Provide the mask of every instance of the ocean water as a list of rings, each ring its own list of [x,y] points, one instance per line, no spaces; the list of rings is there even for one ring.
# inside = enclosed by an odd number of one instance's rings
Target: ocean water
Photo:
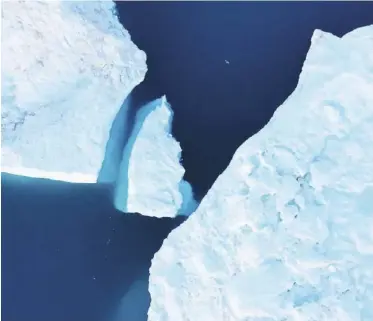
[[[203,197],[218,175],[224,170],[238,146],[265,125],[275,110],[295,88],[313,30],[319,28],[340,36],[360,26],[373,23],[373,3],[348,2],[290,2],[286,3],[270,2],[164,2],[160,3],[140,2],[118,2],[118,12],[122,23],[130,32],[135,43],[147,53],[149,71],[144,82],[135,89],[132,96],[131,114],[144,103],[166,94],[175,112],[173,133],[183,147],[183,163],[186,169],[186,177],[192,184],[199,200]],[[181,219],[158,219],[132,214],[123,214],[113,210],[111,186],[74,184],[2,175],[2,318],[7,321],[106,321],[119,305],[123,302],[122,321],[145,321],[149,295],[144,286],[150,261],[168,233],[180,223]]]
[[[313,31],[318,28],[340,36],[356,28],[373,23],[373,2],[323,2],[319,1],[279,2],[246,2],[242,1],[202,2],[139,2],[117,1],[120,21],[130,33],[134,42],[148,54],[148,71],[144,83],[139,85],[138,91],[142,91],[142,99],[150,100],[165,93],[175,112],[173,133],[180,142],[183,150],[183,163],[186,170],[186,179],[191,182],[198,198],[202,198],[218,176],[227,166],[235,150],[248,138],[260,130],[268,121],[275,110],[295,89],[304,59],[308,50]]]
[[[96,321],[106,321],[108,315],[113,314],[120,301],[136,280],[146,278],[151,258],[169,232],[180,223],[183,219],[157,219],[134,214],[123,214],[113,208],[111,187],[103,185],[76,184],[2,174],[2,321],[80,321],[85,320]],[[148,300],[147,290],[144,294],[143,300]]]

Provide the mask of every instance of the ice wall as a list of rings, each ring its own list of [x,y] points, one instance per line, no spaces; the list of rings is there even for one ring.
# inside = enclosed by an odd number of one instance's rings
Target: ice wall
[[[322,321],[373,320],[373,151],[373,25],[354,31],[340,38],[316,29],[295,91],[278,109],[271,120],[262,130],[239,147],[226,170],[216,181],[194,214],[178,228],[172,231],[152,261],[149,290],[151,294],[151,305],[148,312],[148,321],[210,320],[215,321],[290,321],[313,320]]]
[[[195,210],[196,204],[190,184],[182,179],[185,171],[180,163],[181,153],[181,146],[172,136],[171,131],[172,127],[173,111],[164,96],[143,106],[136,115],[134,128],[124,150],[115,194],[115,207],[124,212],[137,212],[147,216],[164,217],[173,217],[177,215],[188,215]]]
[[[76,182],[95,182],[102,164],[112,122],[125,98],[135,86],[143,80],[146,72],[146,55],[132,42],[129,34],[119,22],[115,12],[115,4],[111,1],[7,1],[2,3],[2,111],[2,170],[10,173]]]

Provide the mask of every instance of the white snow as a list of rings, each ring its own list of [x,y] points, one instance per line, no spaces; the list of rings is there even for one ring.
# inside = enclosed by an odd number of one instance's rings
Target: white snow
[[[147,216],[164,217],[173,217],[177,215],[188,215],[195,210],[196,206],[190,184],[182,179],[185,171],[180,163],[181,153],[181,146],[171,135],[173,112],[165,96],[143,106],[136,115],[135,126],[124,150],[118,178],[115,199],[115,207],[124,212],[137,212]]]
[[[134,45],[128,33],[119,22],[115,12],[115,3],[110,1],[6,1],[2,3],[2,131],[2,171],[18,174],[78,182],[96,182],[102,163],[111,125],[125,98],[135,86],[143,80],[146,72],[146,55]]]
[[[171,232],[152,261],[149,290],[152,298],[148,314],[148,321],[179,321],[183,320],[232,321],[373,321],[373,183],[373,98],[373,25],[353,31],[342,39],[316,29],[295,91],[276,112],[268,124],[258,133],[246,141],[235,153],[229,166],[217,180],[194,214],[178,228]]]

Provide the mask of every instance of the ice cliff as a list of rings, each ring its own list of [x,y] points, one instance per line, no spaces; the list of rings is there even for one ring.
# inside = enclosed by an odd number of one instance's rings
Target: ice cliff
[[[165,96],[143,106],[136,115],[135,126],[124,150],[118,178],[115,199],[116,208],[124,212],[138,212],[144,215],[159,217],[173,217],[178,214],[187,215],[194,211],[196,206],[190,184],[182,179],[185,171],[180,163],[181,153],[181,146],[171,135],[173,112]]]
[[[373,25],[353,31],[341,38],[318,30],[314,32],[309,50],[296,89],[277,111],[265,127],[239,147],[226,170],[220,175],[194,214],[184,223],[170,234],[152,261],[149,290],[152,298],[147,320],[152,321],[210,320],[215,321],[312,321],[373,321],[373,148]]]
[[[146,55],[132,42],[129,34],[119,22],[114,10],[116,5],[111,1],[7,1],[2,3],[2,143],[2,171],[23,175],[49,178],[75,182],[96,182],[105,154],[105,149],[111,125],[125,98],[135,86],[143,80],[146,72]]]

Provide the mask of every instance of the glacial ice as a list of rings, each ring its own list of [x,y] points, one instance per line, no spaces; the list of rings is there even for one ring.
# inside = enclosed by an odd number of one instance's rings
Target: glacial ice
[[[149,287],[151,303],[148,313],[148,321],[180,321],[184,320],[225,321],[369,321],[373,319],[373,148],[373,25],[357,29],[341,38],[319,30],[315,31],[296,89],[276,111],[267,125],[238,148],[226,170],[220,175],[194,214],[178,228],[172,231],[152,260]]]
[[[76,182],[96,182],[105,154],[105,149],[111,125],[125,98],[135,86],[143,80],[146,72],[146,56],[131,40],[129,33],[122,27],[115,13],[115,4],[111,1],[4,1],[2,5],[2,111],[2,171],[21,175],[41,177]]]
[[[171,136],[171,129],[173,117],[173,111],[164,96],[143,106],[137,113],[134,128],[124,150],[118,178],[115,196],[115,205],[117,209],[126,212],[137,212],[147,216],[162,217],[173,217],[177,215],[188,215],[195,210],[196,204],[190,184],[183,179],[185,171],[180,163],[181,153],[180,144]]]

